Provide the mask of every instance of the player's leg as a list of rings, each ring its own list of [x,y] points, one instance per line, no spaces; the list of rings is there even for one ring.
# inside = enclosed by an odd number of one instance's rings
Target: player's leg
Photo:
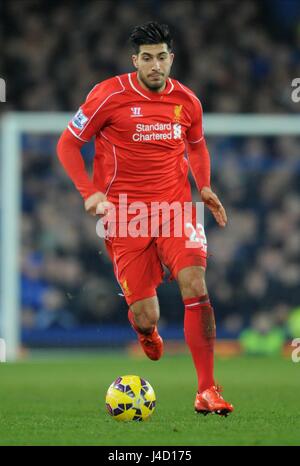
[[[136,327],[142,333],[148,334],[152,332],[154,328],[157,324],[160,316],[159,305],[157,296],[155,296],[140,300],[136,301],[130,306],[130,310],[133,316],[133,321]]]
[[[177,278],[185,307],[184,322],[184,328],[185,338],[192,355],[197,374],[198,382],[198,390],[195,402],[195,411],[205,414],[212,412],[222,415],[226,415],[233,410],[232,405],[224,400],[220,393],[220,387],[216,386],[214,379],[214,348],[216,336],[216,330],[214,312],[210,302],[205,281],[205,268],[197,266],[184,267],[178,271]]]
[[[224,401],[220,394],[219,388],[215,386],[214,375],[214,346],[216,337],[214,312],[210,302],[205,281],[206,257],[206,244],[204,230],[201,234],[202,241],[196,242],[196,247],[187,247],[188,236],[163,238],[159,238],[157,242],[159,254],[163,262],[170,270],[173,277],[177,279],[181,292],[185,308],[184,323],[184,332],[186,341],[192,355],[198,379],[198,391],[195,403],[195,411],[204,413],[213,412],[220,414],[226,414],[233,410],[232,406]]]
[[[198,391],[201,392],[214,385],[214,346],[216,334],[215,325],[214,312],[210,302],[205,281],[205,271],[204,267],[196,266],[189,266],[178,271],[177,279],[185,308],[184,321],[184,332],[186,341],[192,355],[198,378]]]
[[[157,327],[157,323],[159,319],[159,303],[156,295],[149,298],[139,300],[131,304],[128,314],[129,321],[136,332],[140,343],[146,355],[153,360],[158,360],[162,356],[163,350],[163,343],[162,339],[158,333]]]
[[[156,288],[162,280],[163,276],[163,270],[154,245],[151,238],[136,237],[138,238],[114,238],[105,244],[114,265],[114,271],[117,279],[122,289],[124,296],[129,307],[128,314],[128,318],[146,355],[153,360],[158,360],[161,356],[163,352],[163,342],[157,331],[157,324],[159,317],[159,306],[156,294]]]

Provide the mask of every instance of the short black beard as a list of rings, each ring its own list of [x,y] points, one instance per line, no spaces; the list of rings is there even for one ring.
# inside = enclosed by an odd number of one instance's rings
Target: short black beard
[[[139,78],[147,88],[151,91],[158,92],[162,87],[162,85],[150,85],[146,82],[145,81],[141,75],[139,75]],[[166,82],[165,80],[165,84],[166,86]]]

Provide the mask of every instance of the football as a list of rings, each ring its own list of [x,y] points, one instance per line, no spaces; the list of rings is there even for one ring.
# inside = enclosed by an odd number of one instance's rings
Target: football
[[[148,381],[136,375],[125,375],[117,378],[109,387],[106,396],[106,407],[109,414],[117,421],[145,421],[152,415],[156,404],[156,398],[154,390]]]

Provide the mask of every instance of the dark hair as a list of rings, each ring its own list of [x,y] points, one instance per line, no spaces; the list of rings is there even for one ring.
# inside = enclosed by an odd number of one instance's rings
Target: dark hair
[[[142,45],[146,45],[166,43],[169,50],[171,50],[173,46],[173,40],[170,33],[168,25],[150,21],[142,25],[135,27],[132,32],[130,36],[129,40],[136,53],[139,53],[139,47]]]

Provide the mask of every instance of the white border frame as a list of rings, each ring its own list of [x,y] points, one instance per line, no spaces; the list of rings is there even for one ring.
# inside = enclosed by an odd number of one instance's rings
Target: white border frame
[[[0,181],[2,218],[0,224],[1,256],[0,287],[0,338],[5,339],[7,351],[7,360],[12,361],[18,359],[20,344],[20,286],[19,281],[21,197],[21,160],[22,152],[20,134],[28,132],[36,134],[60,134],[74,115],[66,113],[47,112],[43,113],[35,112],[10,112],[3,115],[0,121]],[[204,127],[205,135],[226,136],[263,136],[300,135],[300,116],[295,115],[243,114],[206,114],[204,118]]]

